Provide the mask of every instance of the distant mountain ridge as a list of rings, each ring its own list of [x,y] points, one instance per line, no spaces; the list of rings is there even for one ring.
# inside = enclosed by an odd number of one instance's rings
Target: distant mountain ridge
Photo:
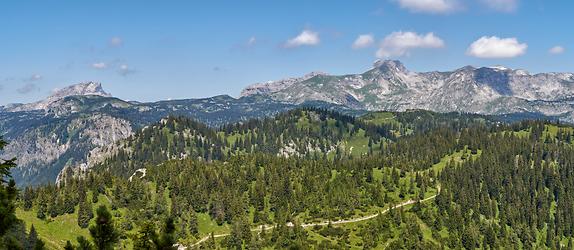
[[[94,96],[111,97],[111,95],[103,90],[101,83],[91,82],[86,82],[73,85],[54,91],[50,96],[43,100],[37,102],[26,104],[11,104],[4,108],[5,111],[12,112],[26,111],[41,110],[47,110],[58,106],[58,102],[69,96],[88,96],[92,95]]]
[[[185,116],[214,127],[229,123],[272,115],[304,105],[309,105],[351,112],[358,112],[345,107],[321,102],[309,102],[299,105],[274,100],[262,95],[253,95],[237,99],[226,95],[197,99],[172,100],[147,103],[129,102],[113,97],[102,89],[101,84],[90,82],[70,86],[55,92],[46,99],[28,104],[15,104],[0,108],[0,135],[11,142],[0,155],[5,158],[18,157],[18,168],[13,170],[13,175],[19,185],[31,185],[50,182],[54,182],[63,169],[89,169],[93,160],[98,158],[106,147],[128,137],[140,128],[155,123],[168,116]]]
[[[515,70],[500,66],[479,68],[468,66],[453,71],[443,72],[434,71],[421,73],[410,71],[399,61],[381,60],[374,63],[373,68],[361,74],[333,75],[312,73],[302,77],[256,84],[248,86],[241,92],[241,96],[248,96],[256,94],[265,95],[275,100],[288,102],[296,104],[312,100],[318,100],[361,109],[372,110],[403,111],[411,109],[422,109],[440,112],[461,112],[496,115],[519,113],[531,113],[557,117],[568,122],[574,122],[574,73],[541,73],[532,75],[524,70]]]

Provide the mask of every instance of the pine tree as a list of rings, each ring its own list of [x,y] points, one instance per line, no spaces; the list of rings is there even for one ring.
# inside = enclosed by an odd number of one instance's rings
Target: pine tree
[[[156,245],[155,245],[158,240],[157,235],[157,234],[153,225],[153,223],[149,222],[145,223],[144,223],[136,235],[134,235],[134,249],[154,249]]]
[[[172,217],[168,217],[165,222],[164,227],[159,238],[159,239],[156,244],[158,249],[166,250],[171,249],[176,249],[178,248],[173,246],[176,242],[174,237],[175,227],[174,221]]]
[[[28,249],[34,249],[35,245],[36,247],[36,242],[38,241],[38,237],[37,233],[33,224],[32,223],[30,231],[28,235],[28,238],[25,244],[25,248]]]
[[[31,209],[33,205],[34,193],[32,187],[26,187],[24,190],[23,197],[22,195],[23,204],[23,208],[25,211],[29,211]]]
[[[196,235],[199,233],[197,216],[195,212],[193,209],[188,213],[190,213],[188,223],[189,232],[194,235]]]
[[[84,199],[84,200],[80,202],[78,213],[77,221],[78,225],[82,228],[87,228],[89,225],[90,220],[94,217],[93,216],[92,205]]]
[[[112,216],[109,212],[106,207],[102,205],[96,211],[96,224],[90,227],[89,231],[97,249],[100,250],[104,250],[113,249],[113,246],[118,242],[119,238],[119,234],[114,227]]]
[[[46,212],[47,208],[45,203],[41,203],[43,201],[40,201],[40,204],[39,203],[38,208],[36,216],[39,219],[44,220],[46,217]]]
[[[94,189],[92,192],[92,203],[97,203],[98,201],[99,191],[98,193],[97,189]]]
[[[15,213],[16,208],[15,201],[17,194],[16,184],[12,178],[11,180],[10,169],[16,166],[15,159],[5,160],[0,158],[0,237],[4,235],[6,232],[17,220]],[[0,151],[2,151],[6,144],[0,136]],[[10,181],[6,181],[9,177]]]
[[[45,248],[45,244],[42,240],[38,239],[37,239],[33,248],[35,250],[44,250]]]

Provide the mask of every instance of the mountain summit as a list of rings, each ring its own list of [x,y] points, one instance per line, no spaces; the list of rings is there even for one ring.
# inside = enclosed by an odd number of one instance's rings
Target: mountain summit
[[[341,75],[311,74],[302,77],[251,85],[242,91],[243,96],[254,94],[264,94],[276,100],[297,103],[319,100],[361,109],[374,110],[402,111],[410,109],[423,109],[440,112],[464,112],[486,114],[535,113],[551,116],[560,116],[564,121],[574,122],[574,106],[570,101],[574,96],[574,73],[543,73],[532,75],[524,70],[516,70],[500,66],[475,68],[470,66],[446,72],[410,72],[400,61],[390,60],[375,61],[372,69],[360,74]]]
[[[55,90],[50,96],[43,100],[37,102],[26,104],[12,104],[6,107],[6,111],[15,112],[23,111],[42,110],[47,110],[53,107],[55,103],[56,103],[65,98],[71,96],[94,96],[111,97],[111,95],[103,90],[101,83],[91,82],[87,82],[85,83],[81,83],[65,87],[61,89]]]
[[[88,82],[84,83],[81,83],[73,85],[54,91],[52,95],[48,98],[59,99],[69,96],[78,96],[93,95],[107,97],[111,97],[111,95],[103,90],[101,83],[93,82]]]

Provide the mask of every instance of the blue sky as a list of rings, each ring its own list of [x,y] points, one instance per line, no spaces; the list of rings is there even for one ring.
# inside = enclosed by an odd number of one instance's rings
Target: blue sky
[[[7,0],[0,3],[0,104],[35,101],[48,95],[55,89],[83,81],[100,81],[107,91],[122,99],[144,101],[205,97],[221,94],[237,96],[242,88],[252,83],[303,75],[312,71],[322,71],[333,74],[359,73],[367,70],[376,59],[400,59],[409,69],[417,71],[450,70],[467,65],[481,66],[500,65],[525,69],[533,73],[548,71],[574,71],[574,32],[572,32],[574,0],[394,0],[262,1],[258,0],[240,1],[45,1]]]

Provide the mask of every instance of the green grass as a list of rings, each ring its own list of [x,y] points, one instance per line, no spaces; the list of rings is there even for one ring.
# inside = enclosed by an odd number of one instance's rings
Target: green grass
[[[399,122],[395,120],[395,116],[393,113],[389,112],[374,112],[366,115],[360,118],[364,121],[371,124],[380,125],[392,123],[397,123]]]
[[[368,153],[369,149],[368,145],[369,139],[370,138],[365,136],[365,131],[361,129],[356,133],[356,134],[348,139],[346,145],[346,151],[354,156],[358,156],[363,155]],[[377,145],[373,145],[373,149],[374,147]]]
[[[201,236],[207,235],[213,232],[215,234],[221,234],[230,232],[230,229],[228,224],[226,223],[220,226],[213,220],[210,218],[209,214],[205,213],[197,213],[198,225],[199,232]]]
[[[36,211],[25,211],[19,208],[17,208],[16,213],[18,218],[26,222],[26,227],[28,231],[32,225],[33,225],[48,249],[61,249],[65,246],[67,239],[74,243],[75,243],[78,236],[83,236],[89,238],[89,233],[87,229],[80,228],[77,224],[77,213],[64,215],[51,219],[41,220],[36,217]]]
[[[557,135],[559,131],[561,131],[565,133],[574,133],[574,128],[572,127],[566,127],[549,124],[547,124],[546,126],[545,124],[544,139],[547,137],[555,138]]]
[[[443,157],[439,163],[433,165],[432,170],[437,174],[445,168],[449,162],[453,160],[458,163],[462,162],[464,161],[463,156],[466,154],[467,157],[470,156],[470,158],[474,159],[478,157],[482,154],[482,150],[477,150],[477,154],[471,154],[469,150],[465,148],[464,150],[458,151],[450,155]]]
[[[61,249],[65,246],[67,239],[75,245],[77,236],[83,236],[89,239],[90,237],[88,229],[83,229],[77,225],[77,216],[78,206],[76,206],[74,214],[67,214],[51,218],[48,215],[46,220],[41,220],[36,217],[37,213],[36,210],[26,211],[20,208],[17,208],[16,213],[17,217],[25,222],[27,231],[33,224],[41,239],[45,242],[48,249]],[[95,214],[95,209],[101,205],[106,205],[109,209],[110,205],[108,199],[103,195],[98,196],[98,203],[92,205]],[[88,200],[91,200],[91,192],[88,195]]]
[[[531,129],[530,128],[527,130],[521,130],[517,132],[513,131],[510,132],[515,136],[519,137],[520,138],[527,138],[529,137],[531,133]]]

